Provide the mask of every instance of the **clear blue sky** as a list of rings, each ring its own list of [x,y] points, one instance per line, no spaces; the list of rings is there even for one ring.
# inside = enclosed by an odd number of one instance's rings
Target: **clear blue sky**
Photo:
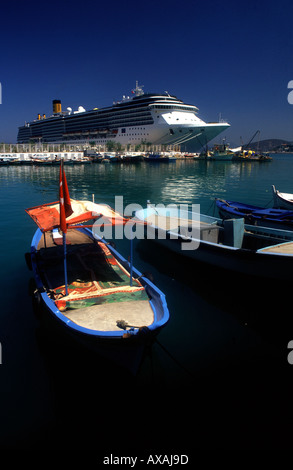
[[[142,2],[128,0],[116,2],[51,0],[47,2],[35,1],[22,2],[11,0],[1,6],[0,47],[0,81],[2,85],[2,103],[0,107],[0,142],[16,142],[18,126],[35,118],[38,113],[50,115],[52,111],[52,99],[61,99],[63,108],[83,106],[88,109],[110,105],[113,101],[130,94],[137,79],[145,91],[168,92],[199,108],[199,116],[206,121],[218,120],[219,114],[231,124],[231,128],[222,135],[235,145],[239,145],[241,136],[246,143],[259,128],[260,139],[279,138],[293,141],[293,106],[287,102],[288,82],[293,79],[293,5],[292,0],[267,1],[153,0]]]

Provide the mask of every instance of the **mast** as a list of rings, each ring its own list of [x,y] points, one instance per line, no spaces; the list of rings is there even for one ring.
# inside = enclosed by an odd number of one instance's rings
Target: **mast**
[[[142,89],[145,86],[143,85],[138,85],[138,81],[136,81],[136,88],[132,90],[132,93],[134,93],[136,97],[137,96],[142,96],[144,93]]]
[[[66,177],[64,170],[63,158],[62,157],[60,162],[59,185],[59,201],[60,223],[60,228],[63,233],[64,262],[64,267],[65,289],[66,295],[68,295],[68,288],[67,267],[66,239],[67,227],[66,218],[70,216],[73,212],[71,205],[70,199]]]

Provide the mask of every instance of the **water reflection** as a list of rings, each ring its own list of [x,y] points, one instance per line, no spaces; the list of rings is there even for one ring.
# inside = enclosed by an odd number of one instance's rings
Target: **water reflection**
[[[255,163],[209,162],[193,160],[180,160],[167,164],[152,164],[144,162],[116,164],[98,164],[71,166],[66,167],[66,172],[71,198],[92,199],[93,193],[96,201],[103,202],[112,205],[117,195],[123,196],[125,204],[134,203],[145,205],[148,198],[154,203],[200,203],[205,208],[209,207],[215,197],[222,197],[246,202],[257,205],[268,205],[271,200],[271,184],[277,185],[284,191],[292,192],[292,188],[286,179],[293,168],[293,159],[275,156],[271,163]],[[24,166],[16,167],[9,167],[0,167],[0,189],[3,201],[25,192],[31,192],[33,203],[50,202],[58,196],[59,167]],[[14,186],[16,192],[11,191]]]
[[[68,348],[66,343],[54,347],[46,329],[37,342],[35,336],[37,325],[27,291],[30,274],[26,267],[23,255],[29,248],[35,225],[23,210],[27,207],[58,199],[59,168],[0,167],[1,258],[2,262],[1,281],[2,293],[1,316],[1,342],[3,346],[3,392],[6,397],[1,439],[13,447],[19,444],[44,445],[44,431],[47,421],[53,425],[45,435],[46,445],[80,445],[110,445],[125,449],[129,443],[151,448],[157,441],[159,454],[163,450],[162,435],[171,444],[175,438],[178,449],[184,449],[190,433],[185,424],[188,415],[200,431],[195,443],[209,449],[212,429],[218,447],[221,439],[224,447],[247,448],[246,440],[251,438],[253,423],[257,447],[261,437],[267,446],[274,436],[270,427],[266,430],[268,416],[273,429],[284,430],[283,423],[279,422],[280,408],[283,403],[282,416],[289,416],[292,385],[292,373],[286,361],[286,348],[293,328],[285,328],[281,319],[288,311],[280,301],[280,291],[273,286],[263,285],[234,277],[228,278],[209,268],[205,271],[194,263],[184,262],[149,240],[134,241],[134,264],[142,272],[151,271],[157,286],[165,293],[170,313],[170,323],[160,333],[159,340],[172,356],[168,356],[156,343],[135,384],[111,369],[102,361]],[[129,164],[91,165],[65,168],[71,197],[90,199],[95,193],[95,200],[113,205],[116,195],[123,195],[125,204],[133,202],[145,205],[147,198],[156,203],[185,202],[194,203],[199,201],[204,211],[216,196],[259,204],[271,202],[271,183],[286,192],[292,192],[293,157],[286,156],[267,164],[239,164],[216,162],[178,161],[169,165]],[[171,414],[169,400],[155,400],[155,427],[152,419],[146,422],[143,403],[147,403],[154,390],[160,390],[161,398],[175,392]],[[129,240],[122,240],[117,248],[127,259],[130,252]],[[121,410],[126,418],[113,427],[114,421]],[[223,421],[227,421],[232,436],[223,434]],[[280,330],[289,336],[281,339],[279,351],[277,337]],[[281,393],[271,395],[272,379]],[[117,401],[112,399],[114,387],[120,392]],[[196,377],[195,383],[184,369],[191,371]],[[97,397],[106,406],[97,408]],[[79,398],[77,413],[71,413]],[[125,419],[131,423],[125,434]],[[183,432],[174,437],[174,428]],[[93,422],[99,424],[93,434]],[[278,403],[276,411],[271,403]]]

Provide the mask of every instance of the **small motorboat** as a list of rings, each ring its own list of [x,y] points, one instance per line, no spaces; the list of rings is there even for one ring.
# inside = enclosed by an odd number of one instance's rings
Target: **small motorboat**
[[[159,153],[149,153],[148,155],[144,156],[144,161],[148,162],[163,163],[168,163],[169,161],[169,156]]]
[[[216,144],[210,151],[206,151],[200,154],[199,158],[202,159],[208,160],[227,161],[232,161],[232,160],[234,156],[234,152],[230,149],[228,144],[222,143],[224,144]]]
[[[231,218],[244,218],[246,223],[257,225],[273,227],[288,230],[293,230],[293,210],[288,210],[272,208],[266,208],[247,204],[239,202],[216,198],[216,205],[219,211],[220,216],[224,219]]]
[[[244,150],[242,151],[234,153],[233,162],[268,162],[272,161],[272,157],[268,154],[264,153],[258,153],[254,151],[250,150]]]
[[[272,185],[273,196],[274,202],[274,207],[277,208],[289,210],[293,210],[293,194],[287,193],[282,193],[276,189],[274,185]]]
[[[188,258],[219,268],[237,273],[269,279],[287,281],[292,279],[293,259],[293,232],[266,227],[245,224],[243,218],[236,218],[228,220],[224,220],[187,210],[182,210],[178,207],[157,207],[149,204],[146,208],[135,212],[136,219],[145,223],[145,238],[151,239],[163,245],[168,249]]]
[[[133,266],[132,257],[128,263],[105,239],[100,237],[91,225],[80,225],[100,218],[103,224],[125,224],[125,218],[107,206],[87,201],[77,201],[70,199],[63,167],[61,162],[60,173],[60,189],[59,202],[37,206],[25,210],[39,227],[33,236],[30,253],[25,256],[33,271],[36,288],[34,293],[37,301],[45,307],[46,315],[70,335],[135,373],[140,364],[145,346],[150,343],[157,333],[168,322],[169,314],[165,296],[150,280]]]

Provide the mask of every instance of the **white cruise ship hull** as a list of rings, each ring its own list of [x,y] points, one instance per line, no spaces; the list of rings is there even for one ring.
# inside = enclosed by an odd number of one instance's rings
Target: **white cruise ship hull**
[[[199,151],[203,147],[210,141],[216,137],[222,132],[229,127],[226,124],[217,123],[213,124],[205,124],[205,126],[195,127],[180,127],[174,128],[174,133],[170,134],[170,129],[165,127],[159,127],[151,126],[147,130],[147,134],[145,137],[146,129],[137,127],[134,131],[129,131],[128,135],[124,135],[119,128],[118,133],[114,136],[110,137],[96,138],[94,139],[90,137],[86,139],[78,140],[74,139],[70,140],[64,140],[64,143],[73,144],[79,143],[84,145],[90,142],[99,145],[105,145],[107,141],[112,140],[123,145],[138,145],[145,142],[154,145],[171,145],[182,144],[191,141],[195,152]]]
[[[161,145],[169,145],[182,144],[192,141],[193,150],[198,151],[204,147],[213,139],[230,126],[227,122],[206,123],[197,116],[198,108],[192,105],[186,104],[174,96],[168,94],[144,94],[141,88],[137,85],[134,98],[126,98],[110,107],[101,109],[95,108],[89,111],[81,107],[73,113],[70,107],[63,113],[61,107],[61,103],[58,99],[53,102],[53,115],[48,118],[39,116],[37,120],[27,123],[19,128],[18,137],[18,143],[27,143],[35,141],[40,143],[61,144],[105,145],[109,140],[122,145],[138,145],[142,144]],[[58,102],[58,108],[54,107],[56,101]]]

